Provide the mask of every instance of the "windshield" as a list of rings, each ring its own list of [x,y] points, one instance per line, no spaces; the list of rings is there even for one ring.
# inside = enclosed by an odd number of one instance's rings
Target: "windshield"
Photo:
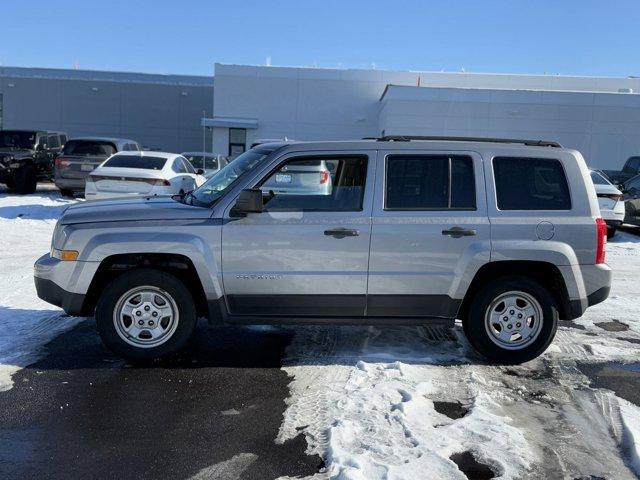
[[[36,132],[16,131],[0,131],[0,148],[9,148],[32,149],[36,142]]]
[[[201,186],[189,194],[186,200],[187,203],[202,206],[210,206],[222,196],[236,181],[240,177],[257,166],[267,156],[275,150],[269,149],[252,149],[239,156],[212,176]]]

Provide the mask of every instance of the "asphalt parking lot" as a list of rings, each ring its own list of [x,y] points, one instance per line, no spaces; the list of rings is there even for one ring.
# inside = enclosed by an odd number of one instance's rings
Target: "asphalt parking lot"
[[[256,479],[311,475],[322,467],[319,456],[305,454],[306,442],[302,435],[281,445],[275,443],[288,395],[289,378],[281,368],[283,351],[291,339],[292,332],[276,329],[249,329],[229,328],[213,330],[202,324],[194,344],[181,356],[163,363],[142,367],[128,365],[112,355],[99,342],[93,321],[87,321],[48,343],[46,357],[14,375],[14,388],[0,395],[0,478],[233,478]]]

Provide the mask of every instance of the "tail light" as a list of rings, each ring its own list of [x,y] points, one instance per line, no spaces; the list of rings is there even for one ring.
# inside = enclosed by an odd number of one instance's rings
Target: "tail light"
[[[69,166],[70,164],[70,162],[64,158],[63,157],[59,157],[55,159],[55,167],[58,168],[65,168]]]
[[[607,226],[605,221],[601,218],[597,218],[596,222],[597,244],[595,264],[601,264],[605,263],[605,254],[607,238]]]
[[[597,197],[600,198],[606,198],[610,199],[614,201],[618,201],[621,200],[622,196],[621,194],[597,194]]]
[[[329,171],[325,170],[320,172],[320,184],[324,184],[328,182],[330,175]]]

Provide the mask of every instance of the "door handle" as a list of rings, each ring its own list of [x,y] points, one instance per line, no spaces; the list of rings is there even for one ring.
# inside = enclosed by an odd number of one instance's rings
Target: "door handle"
[[[451,228],[447,230],[442,230],[442,235],[449,236],[453,238],[459,238],[469,236],[475,236],[477,232],[475,229],[465,229],[456,226]]]
[[[359,236],[359,231],[354,229],[338,228],[334,229],[324,230],[324,235],[331,236],[335,238],[339,238],[352,237]]]

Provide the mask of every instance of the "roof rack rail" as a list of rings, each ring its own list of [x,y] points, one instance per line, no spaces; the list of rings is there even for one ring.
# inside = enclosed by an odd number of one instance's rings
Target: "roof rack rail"
[[[406,141],[419,140],[442,141],[454,141],[477,142],[516,144],[523,144],[529,146],[536,146],[562,148],[561,144],[555,141],[539,140],[515,139],[496,138],[474,137],[461,137],[439,136],[417,136],[395,135],[389,135],[391,136],[373,137],[366,137],[363,139],[382,141]]]

